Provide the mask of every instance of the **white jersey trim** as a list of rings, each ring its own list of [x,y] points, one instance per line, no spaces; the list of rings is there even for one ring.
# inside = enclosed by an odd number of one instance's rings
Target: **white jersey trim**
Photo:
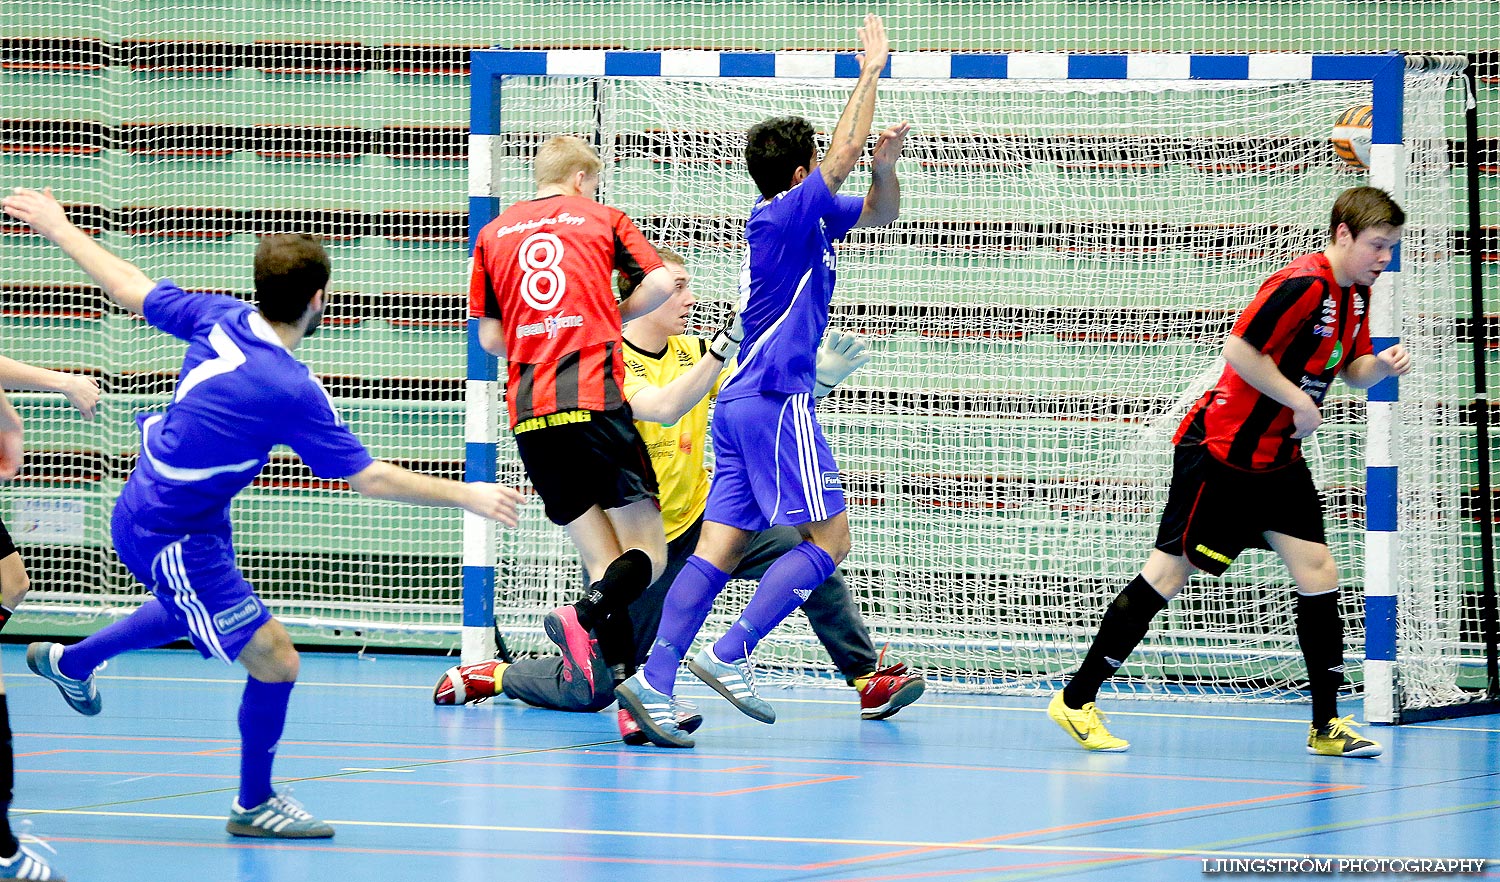
[[[165,417],[161,413],[150,417],[143,421],[141,429],[142,438],[141,451],[156,472],[167,479],[184,483],[192,483],[208,479],[222,474],[246,471],[260,466],[259,458],[226,465],[201,468],[179,468],[165,463],[155,456],[150,449],[150,430]]]

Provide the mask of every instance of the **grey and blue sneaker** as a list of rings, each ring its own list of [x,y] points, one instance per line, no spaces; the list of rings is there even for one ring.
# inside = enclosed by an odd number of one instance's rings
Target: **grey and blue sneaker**
[[[81,714],[91,716],[99,714],[103,708],[92,671],[87,678],[80,680],[67,677],[57,667],[64,648],[61,644],[49,642],[37,642],[29,645],[27,652],[27,665],[33,672],[54,683],[69,706]]]
[[[66,882],[65,877],[54,872],[44,859],[23,845],[20,845],[16,854],[7,859],[0,859],[0,879],[39,880],[46,882]]]
[[[645,679],[643,670],[620,683],[614,690],[620,705],[634,720],[647,740],[660,747],[693,748],[696,742],[680,727],[673,698],[651,687]]]
[[[739,662],[727,663],[719,660],[712,650],[712,646],[705,646],[688,664],[688,668],[703,681],[728,700],[743,713],[755,720],[767,723],[775,723],[776,715],[773,707],[758,696],[755,689],[752,664],[748,656]]]
[[[267,801],[248,809],[242,808],[236,799],[233,803],[226,827],[227,832],[235,836],[296,839],[317,838],[329,838],[334,836],[334,829],[305,810],[302,805],[287,793],[273,794]]]

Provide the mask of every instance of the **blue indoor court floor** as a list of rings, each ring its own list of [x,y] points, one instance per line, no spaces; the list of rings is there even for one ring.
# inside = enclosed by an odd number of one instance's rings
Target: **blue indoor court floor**
[[[99,674],[104,713],[91,719],[70,712],[52,685],[26,671],[22,645],[2,649],[18,769],[12,824],[54,848],[53,865],[74,882],[269,880],[481,882],[685,880],[723,882],[952,880],[1203,880],[1238,859],[1330,860],[1334,871],[1297,876],[1365,879],[1500,879],[1500,718],[1484,717],[1364,731],[1386,745],[1386,756],[1361,760],[1308,756],[1306,706],[1106,699],[1112,730],[1134,742],[1128,754],[1089,754],[1077,748],[1044,714],[1046,697],[986,697],[935,692],[887,721],[861,722],[852,689],[766,689],[780,716],[774,727],[751,721],[695,682],[682,688],[707,718],[693,751],[626,746],[618,740],[612,711],[586,715],[542,711],[504,700],[466,708],[433,707],[430,688],[454,659],[433,656],[306,653],[275,770],[304,804],[338,828],[333,841],[278,842],[232,838],[223,829],[238,773],[236,710],[244,675],[188,651],[164,650],[124,655]],[[1338,872],[1338,859],[1487,858],[1485,870],[1460,876]]]

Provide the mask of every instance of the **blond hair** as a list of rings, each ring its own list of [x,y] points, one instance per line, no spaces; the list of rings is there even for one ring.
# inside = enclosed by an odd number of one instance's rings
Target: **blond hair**
[[[593,147],[578,136],[556,136],[544,142],[538,150],[534,160],[534,178],[538,186],[564,183],[574,174],[580,171],[598,176],[602,170],[602,163]]]

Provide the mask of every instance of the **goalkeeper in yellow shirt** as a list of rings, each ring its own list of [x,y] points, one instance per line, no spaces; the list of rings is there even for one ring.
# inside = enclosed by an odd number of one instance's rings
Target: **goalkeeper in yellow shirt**
[[[499,659],[449,668],[433,691],[436,705],[458,705],[502,694],[539,707],[571,711],[599,711],[614,702],[613,685],[630,676],[648,655],[668,588],[698,542],[708,495],[710,475],[704,464],[710,405],[737,349],[739,334],[733,323],[709,339],[686,334],[688,318],[696,301],[682,256],[667,249],[657,249],[676,285],[661,307],[624,325],[625,395],[650,454],[660,488],[660,502],[668,546],[668,562],[662,575],[622,614],[614,614],[594,630],[601,650],[591,679],[561,657]],[[884,667],[840,571],[817,587],[801,609],[842,675],[859,692],[862,719],[886,719],[921,696],[926,683],[903,664]],[[820,398],[870,358],[861,339],[830,330],[817,356],[817,394]],[[758,532],[732,578],[753,580],[802,538],[794,527],[780,526]],[[645,743],[631,716],[618,712],[622,738],[629,743]],[[678,710],[679,725],[689,732],[697,728],[702,719],[687,705]]]

